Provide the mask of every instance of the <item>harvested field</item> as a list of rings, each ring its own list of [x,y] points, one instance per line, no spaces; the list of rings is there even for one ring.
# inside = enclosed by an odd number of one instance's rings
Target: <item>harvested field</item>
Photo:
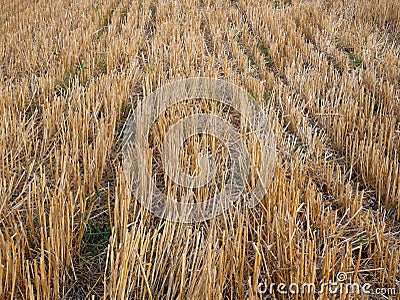
[[[395,0],[304,1],[216,0],[146,0],[140,1],[106,0],[0,0],[0,299],[400,299],[400,2]],[[209,220],[190,224],[169,221],[156,216],[144,208],[133,193],[123,168],[124,125],[138,105],[152,92],[170,82],[193,77],[219,78],[239,86],[252,95],[268,117],[275,141],[277,153],[273,177],[265,196],[257,206],[250,208],[239,201],[222,214]],[[202,99],[201,104],[188,101],[158,119],[152,132],[151,145],[158,185],[168,193],[181,196],[186,192],[165,176],[160,161],[161,141],[174,121],[198,111],[226,115],[224,109]],[[195,156],[209,151],[218,156],[220,169],[211,185],[194,190],[195,201],[202,201],[224,185],[231,162],[219,141],[207,136],[188,139],[181,163],[188,172],[199,172]],[[234,113],[228,118],[242,135],[247,135]],[[248,136],[245,144],[256,152],[259,146]],[[263,157],[257,156],[252,162],[256,166]]]

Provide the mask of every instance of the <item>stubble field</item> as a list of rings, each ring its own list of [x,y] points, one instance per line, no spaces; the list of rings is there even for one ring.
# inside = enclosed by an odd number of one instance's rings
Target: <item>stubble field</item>
[[[142,1],[115,0],[21,1],[0,0],[0,299],[349,299],[400,299],[400,285],[400,2],[395,0],[299,1],[146,0]],[[239,202],[220,216],[204,222],[188,224],[166,221],[148,212],[133,195],[123,170],[122,149],[124,124],[140,101],[156,89],[175,80],[191,77],[220,78],[242,87],[255,98],[268,116],[275,138],[277,157],[273,178],[267,194],[258,206],[250,209]],[[347,294],[325,290],[321,293],[280,293],[278,284],[315,284],[317,291],[326,284],[339,281],[370,285],[371,294]],[[192,140],[187,156],[192,156],[205,140]],[[275,284],[268,292],[265,282]],[[201,198],[207,191],[196,194]]]

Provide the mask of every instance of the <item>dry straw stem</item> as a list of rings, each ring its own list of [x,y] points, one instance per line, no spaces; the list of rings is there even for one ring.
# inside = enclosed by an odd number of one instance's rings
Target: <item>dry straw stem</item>
[[[96,1],[0,1],[0,298],[5,299],[226,299],[261,299],[264,295],[257,293],[257,283],[314,283],[318,286],[336,278],[337,272],[346,272],[353,282],[370,283],[374,287],[395,287],[399,285],[400,179],[399,172],[400,128],[399,71],[400,63],[400,3],[394,0],[306,1],[198,1],[194,0]],[[196,76],[222,78],[251,92],[269,116],[279,151],[274,177],[266,196],[256,208],[248,209],[241,201],[217,218],[199,224],[185,225],[158,219],[145,210],[133,196],[123,172],[121,155],[123,126],[136,104],[157,88],[174,80]],[[198,200],[211,194],[225,176],[223,169],[230,165],[218,142],[208,137],[198,137],[189,141],[181,155],[193,156],[208,149],[220,154],[222,167],[213,185],[196,191]],[[167,118],[159,119],[153,142],[159,141],[172,121],[201,107],[187,102],[180,110],[171,110]],[[171,194],[185,192],[167,179],[158,181]],[[314,299],[315,295],[281,295],[274,289],[272,298]],[[194,173],[197,167],[193,157],[184,167]],[[326,291],[319,299],[330,299]],[[346,299],[342,293],[335,299]]]

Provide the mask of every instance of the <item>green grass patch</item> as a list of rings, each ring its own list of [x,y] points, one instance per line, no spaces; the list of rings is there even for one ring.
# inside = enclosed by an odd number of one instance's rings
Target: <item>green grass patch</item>
[[[106,247],[107,247],[109,239],[111,235],[111,228],[107,217],[103,220],[89,220],[82,240],[83,246],[82,251],[82,255],[86,258],[91,258],[103,252]]]
[[[264,45],[265,44],[260,43],[258,46],[259,51],[263,54],[266,66],[271,69],[272,67],[273,69],[273,61],[271,57],[270,56],[269,52],[269,48]]]
[[[350,47],[347,47],[343,45],[339,45],[338,48],[342,51],[349,57],[351,66],[355,69],[358,68],[363,68],[363,62],[361,58],[357,57],[354,53],[354,49]]]
[[[73,69],[66,72],[61,80],[56,81],[55,94],[58,96],[66,96],[68,92],[69,89],[75,84],[79,84],[83,86],[87,84],[88,80],[86,72],[87,71],[87,67],[84,62],[85,61],[78,61],[78,62]]]

